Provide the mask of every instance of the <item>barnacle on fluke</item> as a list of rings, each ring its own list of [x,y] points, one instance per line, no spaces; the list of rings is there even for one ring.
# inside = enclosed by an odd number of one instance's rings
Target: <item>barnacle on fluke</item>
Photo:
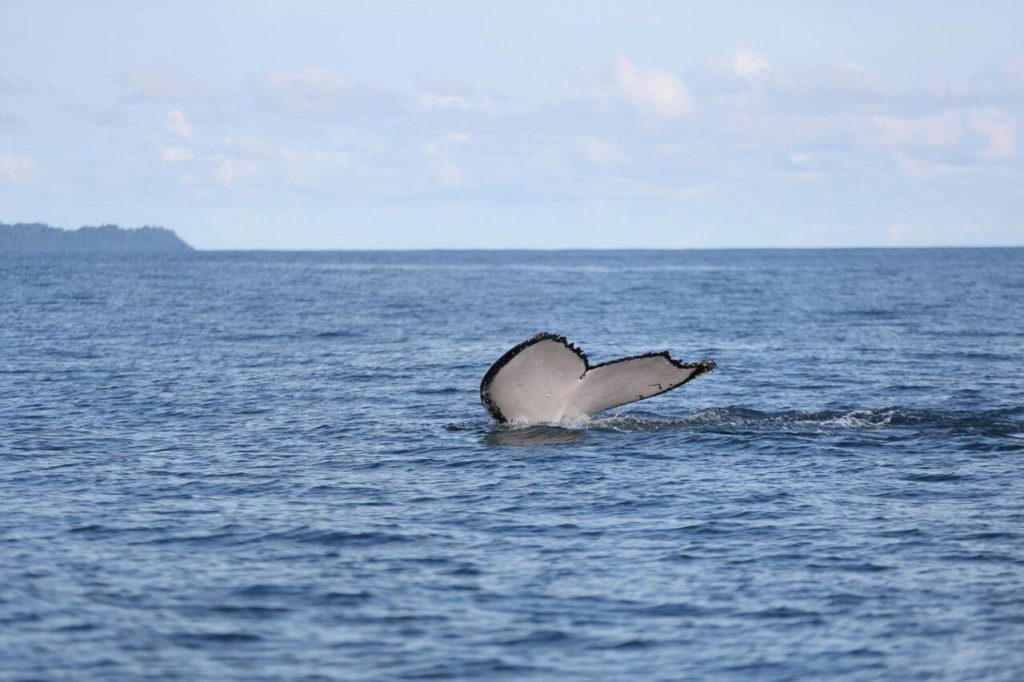
[[[500,357],[484,375],[480,388],[481,401],[492,417],[501,423],[555,423],[587,417],[607,409],[655,396],[681,386],[694,378],[715,368],[715,361],[708,359],[693,363],[682,363],[672,358],[667,351],[655,352],[622,358],[591,366],[585,353],[562,336],[543,332],[515,346]]]

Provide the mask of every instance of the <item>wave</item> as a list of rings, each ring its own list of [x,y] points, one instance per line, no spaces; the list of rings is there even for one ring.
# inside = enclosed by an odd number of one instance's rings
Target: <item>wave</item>
[[[687,416],[670,418],[646,414],[622,415],[592,419],[587,426],[623,430],[643,430],[686,427],[725,427],[789,431],[862,429],[901,428],[958,430],[967,431],[996,431],[1008,436],[1024,427],[1024,421],[1020,420],[1020,409],[1004,409],[976,411],[956,410],[930,410],[891,406],[872,409],[830,410],[769,412],[740,407],[709,408]]]
[[[651,413],[632,413],[578,420],[557,424],[508,425],[492,426],[485,436],[485,443],[496,445],[524,445],[568,443],[577,441],[590,432],[657,432],[674,430],[723,434],[768,433],[804,434],[837,433],[854,430],[898,430],[906,432],[945,431],[953,435],[980,435],[1020,440],[1024,429],[1022,410],[1015,408],[976,411],[915,409],[897,406],[869,409],[788,411],[770,412],[735,406],[704,409],[686,416],[668,417]],[[448,424],[447,430],[473,430],[479,426]]]

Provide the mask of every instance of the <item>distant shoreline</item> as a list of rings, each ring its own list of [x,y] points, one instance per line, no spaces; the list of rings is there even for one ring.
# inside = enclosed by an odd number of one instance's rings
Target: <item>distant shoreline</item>
[[[346,248],[196,248],[187,243],[172,230],[154,226],[123,228],[116,225],[85,226],[74,229],[57,228],[43,223],[0,224],[0,255],[10,253],[272,253],[280,254],[347,253],[426,253],[437,252],[460,253],[487,252],[530,253],[576,253],[733,252],[756,251],[787,252],[832,252],[898,250],[908,251],[931,250],[977,250],[1024,249],[1024,244],[1008,245],[946,245],[906,246],[884,245],[858,246],[771,246],[679,247],[612,247],[608,248],[580,247],[532,248],[508,247]]]
[[[105,225],[94,227],[84,226],[74,230],[67,230],[40,223],[28,223],[6,224],[0,223],[0,253],[175,253],[194,252],[193,248],[171,230],[160,227],[147,226],[136,228],[122,228],[116,225]]]

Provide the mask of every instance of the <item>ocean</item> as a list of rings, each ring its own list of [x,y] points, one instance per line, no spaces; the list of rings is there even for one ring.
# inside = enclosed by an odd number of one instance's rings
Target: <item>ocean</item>
[[[1024,679],[1024,249],[476,252],[202,252],[161,256],[0,255],[0,680],[383,680],[388,679],[631,680]],[[542,330],[565,335],[597,362],[662,349],[687,362],[713,357],[719,368],[675,391],[612,411],[574,428],[498,429],[479,402],[479,379],[503,351]]]

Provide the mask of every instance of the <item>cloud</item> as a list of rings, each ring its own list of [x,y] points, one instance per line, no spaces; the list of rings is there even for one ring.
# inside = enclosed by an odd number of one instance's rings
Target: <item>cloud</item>
[[[838,106],[859,105],[882,102],[893,93],[885,81],[865,66],[851,59],[845,59],[823,64],[806,64],[799,66],[775,66],[762,54],[748,47],[740,47],[728,55],[712,57],[689,72],[689,81],[704,102],[705,97],[713,99],[719,104],[731,104],[741,107],[758,107],[765,105],[778,109],[809,111],[813,110],[832,111]]]
[[[438,140],[422,145],[422,152],[436,172],[445,186],[453,188],[463,186],[463,174],[450,157],[452,148],[468,144],[473,137],[467,132],[452,132]]]
[[[899,151],[895,156],[897,166],[902,174],[906,177],[913,180],[963,175],[970,171],[972,167],[946,163],[912,156]]]
[[[693,106],[693,100],[684,82],[670,72],[662,70],[640,70],[628,58],[620,57],[613,64],[609,72],[608,81],[612,94],[626,103],[642,115],[670,119],[682,118],[691,113]]]
[[[211,178],[218,184],[224,187],[231,187],[243,179],[249,179],[260,175],[263,171],[263,165],[255,159],[247,158],[238,158],[220,154],[210,157],[213,165]]]
[[[640,61],[637,53],[583,67],[554,92],[501,95],[489,80],[481,86],[426,78],[396,92],[373,88],[385,81],[363,81],[370,73],[307,66],[256,71],[242,83],[243,97],[226,98],[215,107],[188,103],[157,105],[149,159],[174,191],[198,198],[252,205],[299,202],[333,205],[350,199],[407,205],[415,201],[680,201],[748,219],[746,204],[729,197],[756,195],[770,201],[799,189],[800,202],[777,201],[775,214],[872,212],[880,237],[902,209],[886,213],[886,202],[919,201],[927,195],[974,202],[974,188],[1015,178],[1020,168],[994,165],[1015,155],[1016,100],[977,95],[968,100],[943,100],[927,92],[925,82],[891,84],[855,62],[775,63],[751,48],[740,47],[696,64]],[[381,125],[363,125],[362,114]]]
[[[823,66],[812,66],[790,69],[773,69],[766,80],[776,96],[800,97],[806,102],[814,102],[822,108],[828,108],[845,101],[861,104],[867,101],[876,101],[889,95],[886,84],[872,71],[863,65],[853,60],[845,59]]]
[[[210,99],[213,95],[212,91],[190,80],[167,71],[146,71],[133,73],[124,77],[122,81],[128,89],[126,100],[136,102],[179,101],[194,101]]]
[[[184,141],[191,141],[193,137],[193,133],[192,128],[184,113],[179,109],[175,109],[168,113],[165,127],[170,134]]]
[[[285,101],[314,104],[344,100],[351,86],[347,79],[333,72],[315,67],[304,67],[293,70],[268,70],[263,74],[262,84],[266,92]]]
[[[291,147],[278,144],[271,139],[248,136],[228,137],[194,148],[174,143],[160,143],[160,156],[165,162],[178,166],[177,178],[181,182],[198,190],[229,190],[233,193],[268,196],[285,189],[309,190],[320,188],[337,188],[340,183],[339,171],[347,170],[349,159],[345,151],[335,147]]]
[[[994,108],[971,110],[969,121],[971,129],[975,132],[987,138],[987,146],[977,153],[979,158],[986,161],[1004,161],[1014,157],[1016,145],[1016,132],[1014,119],[1004,111]]]
[[[473,107],[469,101],[464,97],[457,95],[431,93],[427,93],[420,97],[418,104],[418,108],[425,110],[451,110],[464,111],[471,110]]]
[[[495,103],[492,97],[478,94],[475,89],[458,83],[443,82],[434,85],[426,92],[420,96],[417,102],[417,108],[422,111],[433,112],[481,112],[487,114],[495,114]]]
[[[284,179],[287,184],[293,186],[312,186],[322,182],[332,174],[349,166],[349,159],[347,154],[342,151],[335,149],[316,148],[310,149],[293,149],[283,148],[277,151],[284,170]]]
[[[462,183],[462,174],[454,164],[450,161],[441,161],[436,167],[443,184],[448,187],[459,187]]]
[[[10,184],[24,184],[33,180],[38,176],[39,172],[38,166],[33,159],[28,156],[8,153],[0,153],[0,176]]]
[[[191,160],[195,156],[193,150],[188,148],[175,145],[165,145],[160,148],[160,154],[162,159],[167,162],[174,163],[180,163]]]
[[[396,96],[386,90],[355,85],[340,74],[319,67],[308,66],[295,69],[274,69],[265,71],[256,83],[256,90],[263,101],[276,108],[293,112],[316,113],[348,113],[378,115],[394,113],[401,108]]]
[[[947,110],[938,114],[925,116],[875,116],[872,120],[876,130],[875,141],[882,146],[899,149],[922,148],[951,148],[959,142],[963,133],[963,126],[959,115],[955,111]]]
[[[588,136],[581,139],[579,143],[581,153],[584,159],[593,165],[605,167],[616,165],[624,161],[625,157],[621,150],[615,145],[602,139],[592,136]]]
[[[872,120],[875,130],[873,142],[882,146],[900,150],[929,150],[953,153],[959,152],[959,159],[964,162],[969,154],[985,162],[1003,162],[1014,158],[1016,150],[1016,126],[1013,117],[1001,109],[989,107],[961,111],[945,110],[937,114],[922,116],[875,116]],[[922,175],[919,170],[906,174],[912,177],[918,177]],[[983,146],[979,149],[975,148],[979,137]],[[977,136],[971,141],[968,131]]]
[[[130,118],[126,116],[124,108],[106,107],[96,111],[91,117],[91,122],[98,126],[111,127],[124,127],[130,124]]]
[[[32,91],[27,82],[21,79],[11,79],[0,76],[0,95],[12,95],[28,93]]]
[[[732,71],[735,76],[752,83],[760,83],[768,77],[771,67],[766,58],[760,54],[748,48],[740,48],[734,53],[732,61]]]
[[[452,132],[433,142],[425,143],[422,147],[423,152],[428,155],[439,154],[449,147],[455,145],[466,145],[472,138],[471,134],[467,132]]]

